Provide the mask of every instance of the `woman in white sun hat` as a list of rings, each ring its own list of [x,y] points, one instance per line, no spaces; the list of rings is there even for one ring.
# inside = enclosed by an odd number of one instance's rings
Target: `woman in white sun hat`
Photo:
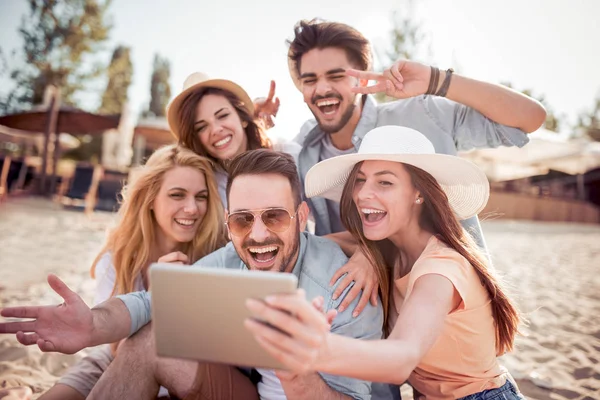
[[[374,381],[401,384],[407,380],[422,399],[464,398],[471,400],[487,398],[523,399],[512,379],[500,366],[496,357],[512,349],[519,321],[519,313],[488,266],[488,261],[457,220],[474,216],[483,209],[489,197],[489,184],[483,172],[472,163],[454,156],[435,154],[432,144],[420,132],[400,126],[381,126],[367,133],[357,154],[339,156],[319,163],[308,172],[306,179],[306,196],[320,196],[340,201],[342,221],[377,268],[382,301],[384,305],[386,340],[364,341],[337,336],[329,332],[328,317],[314,309],[301,292],[293,296],[275,296],[263,302],[249,301],[247,305],[255,316],[279,329],[284,333],[249,319],[245,324],[265,349],[295,373],[317,371]]]

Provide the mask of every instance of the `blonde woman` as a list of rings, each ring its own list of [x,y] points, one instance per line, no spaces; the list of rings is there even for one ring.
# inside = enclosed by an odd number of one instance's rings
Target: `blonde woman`
[[[169,146],[157,150],[137,173],[133,181],[123,189],[117,225],[110,232],[106,243],[93,263],[92,276],[98,280],[95,305],[115,295],[148,289],[147,271],[150,264],[157,261],[191,263],[223,246],[226,242],[223,219],[224,212],[214,176],[212,162],[181,146]],[[114,356],[109,346],[104,346],[95,350],[71,369],[57,384],[40,398],[45,400],[58,399],[85,399]]]
[[[458,219],[471,217],[482,210],[489,196],[489,186],[486,176],[474,164],[454,156],[435,154],[432,144],[421,133],[405,127],[382,126],[367,133],[357,154],[335,157],[319,163],[306,175],[306,195],[320,195],[340,202],[342,220],[378,271],[382,301],[386,312],[384,328],[389,334],[386,340],[363,341],[331,334],[327,317],[314,309],[301,293],[295,296],[275,296],[265,302],[248,301],[248,308],[258,317],[284,332],[248,319],[247,326],[264,348],[294,372],[303,373],[315,371],[373,381],[401,384],[407,380],[418,393],[417,398],[474,400],[498,398],[523,399],[510,375],[500,367],[497,357],[512,349],[520,318],[517,309],[470,236],[461,226]]]

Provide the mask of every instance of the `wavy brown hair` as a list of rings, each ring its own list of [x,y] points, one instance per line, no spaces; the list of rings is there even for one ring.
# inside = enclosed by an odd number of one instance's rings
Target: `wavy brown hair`
[[[371,46],[369,42],[359,31],[352,27],[343,23],[324,21],[316,18],[311,20],[302,20],[297,23],[294,28],[294,39],[287,41],[290,47],[288,57],[294,64],[296,68],[296,74],[300,77],[301,62],[302,56],[313,49],[339,48],[345,51],[348,59],[357,69],[365,71],[370,69],[372,65],[372,55]]]
[[[196,115],[197,105],[205,95],[211,94],[223,96],[230,102],[242,121],[248,124],[244,129],[247,136],[248,144],[248,150],[253,150],[263,148],[272,148],[271,141],[267,136],[262,122],[250,115],[244,107],[244,103],[239,98],[229,91],[218,88],[207,87],[194,91],[186,96],[178,110],[178,117],[182,123],[180,132],[174,132],[179,139],[180,144],[194,151],[195,153],[210,159],[218,165],[223,165],[222,160],[219,160],[208,154],[199,139],[194,127],[196,120]]]
[[[94,261],[91,270],[92,277],[94,277],[97,263],[106,252],[110,252],[116,275],[115,285],[112,295],[133,292],[135,281],[149,263],[158,261],[151,259],[151,250],[154,245],[158,227],[151,207],[159,191],[166,173],[176,167],[190,167],[204,174],[208,192],[207,210],[193,240],[187,243],[182,243],[179,250],[186,254],[192,262],[224,246],[226,242],[223,217],[224,213],[213,172],[212,162],[179,145],[170,145],[157,150],[151,155],[146,164],[137,171],[132,182],[122,189],[122,202],[119,212],[118,223],[109,233],[106,243]]]
[[[496,329],[496,350],[499,355],[512,350],[520,319],[519,311],[506,294],[499,280],[488,267],[488,260],[480,251],[472,238],[462,227],[452,211],[447,196],[438,183],[430,174],[414,166],[403,164],[411,179],[412,184],[420,193],[424,200],[419,221],[420,227],[432,233],[447,245],[461,255],[472,265],[489,295]],[[384,311],[384,328],[387,329],[388,310],[393,269],[393,261],[398,259],[399,253],[389,239],[378,241],[368,240],[364,235],[361,218],[353,199],[353,190],[355,186],[357,174],[362,163],[358,163],[353,169],[345,185],[340,205],[341,218],[345,226],[357,241],[369,260],[376,268]]]

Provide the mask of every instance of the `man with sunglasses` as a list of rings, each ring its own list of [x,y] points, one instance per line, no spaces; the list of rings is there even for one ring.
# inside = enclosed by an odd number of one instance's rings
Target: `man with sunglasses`
[[[5,308],[1,314],[6,317],[35,318],[33,322],[0,323],[0,333],[17,333],[18,340],[25,345],[36,344],[44,351],[72,353],[97,344],[116,342],[137,332],[120,346],[117,356],[101,378],[88,398],[154,398],[160,386],[166,387],[171,394],[183,399],[227,398],[278,400],[288,398],[322,399],[337,398],[371,399],[371,383],[344,377],[316,373],[301,375],[258,369],[248,375],[231,366],[156,357],[150,325],[150,295],[146,292],[138,292],[111,299],[90,310],[81,298],[52,275],[48,283],[66,301],[61,306]],[[212,253],[194,264],[198,266],[285,272],[295,274],[308,299],[317,299],[314,306],[331,310],[337,308],[345,294],[334,300],[333,295],[336,285],[330,287],[329,282],[336,271],[348,261],[340,247],[331,241],[305,232],[309,209],[301,197],[300,181],[293,158],[287,154],[268,150],[255,150],[244,153],[231,161],[227,188],[228,208],[226,222],[231,241],[227,246]],[[383,311],[381,307],[368,305],[358,317],[352,316],[357,298],[351,307],[338,313],[330,324],[332,332],[361,339],[378,339],[382,337]],[[185,320],[180,328],[185,330]]]

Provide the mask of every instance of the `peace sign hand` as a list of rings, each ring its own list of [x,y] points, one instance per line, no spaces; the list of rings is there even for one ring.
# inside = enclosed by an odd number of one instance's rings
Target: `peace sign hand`
[[[353,88],[353,92],[363,94],[385,93],[388,96],[399,99],[403,99],[417,96],[426,93],[429,84],[430,74],[430,67],[417,62],[405,60],[399,60],[389,68],[380,73],[350,69],[346,71],[347,75],[355,77],[361,80],[373,80],[377,82],[371,86],[358,86]]]

